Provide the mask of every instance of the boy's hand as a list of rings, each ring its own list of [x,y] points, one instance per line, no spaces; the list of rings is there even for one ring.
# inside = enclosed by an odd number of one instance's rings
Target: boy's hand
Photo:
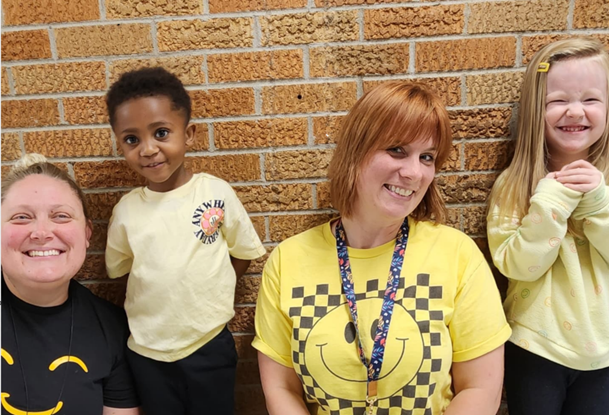
[[[584,160],[578,160],[564,166],[560,171],[551,173],[547,177],[553,175],[555,179],[566,187],[570,189],[586,193],[596,188],[600,184],[602,177],[602,173],[590,163]]]

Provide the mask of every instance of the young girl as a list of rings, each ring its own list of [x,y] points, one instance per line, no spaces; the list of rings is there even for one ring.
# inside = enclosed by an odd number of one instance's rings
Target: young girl
[[[488,219],[488,239],[494,263],[510,282],[504,306],[513,333],[506,347],[505,384],[510,415],[599,415],[608,413],[609,407],[609,190],[606,181],[609,176],[608,110],[609,56],[600,42],[587,39],[568,39],[545,46],[535,55],[527,68],[522,89],[515,155],[510,166],[499,178],[492,191]]]

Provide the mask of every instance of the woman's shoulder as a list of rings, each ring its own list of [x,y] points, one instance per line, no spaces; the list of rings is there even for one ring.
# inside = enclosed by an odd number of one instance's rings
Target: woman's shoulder
[[[454,252],[465,250],[469,252],[473,250],[478,250],[478,246],[472,238],[460,230],[444,224],[439,224],[429,221],[414,221],[411,224],[410,238],[412,242],[417,242],[420,244],[428,245],[436,249],[441,249],[450,250]]]
[[[91,315],[96,317],[103,324],[115,326],[126,327],[127,322],[124,310],[118,306],[104,299],[99,297],[81,284],[73,280],[72,279],[70,287],[71,294],[78,304],[82,309],[78,311],[86,316],[90,313]]]

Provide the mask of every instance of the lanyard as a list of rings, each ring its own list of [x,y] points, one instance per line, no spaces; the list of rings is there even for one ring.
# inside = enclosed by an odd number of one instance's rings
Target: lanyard
[[[393,311],[395,296],[399,283],[405,251],[407,245],[409,228],[406,217],[397,235],[382,306],[374,339],[370,362],[368,362],[365,355],[358,325],[358,315],[354,285],[346,242],[345,231],[340,218],[336,225],[336,244],[343,291],[346,297],[357,335],[360,359],[367,370],[367,392],[366,401],[369,407],[369,414],[374,414],[374,405],[377,399],[377,383],[384,357],[386,339]]]

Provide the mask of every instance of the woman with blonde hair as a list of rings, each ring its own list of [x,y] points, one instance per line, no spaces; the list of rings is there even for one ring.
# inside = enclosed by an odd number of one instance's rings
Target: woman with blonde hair
[[[47,162],[42,155],[29,154],[19,161],[2,181],[1,245],[2,261],[2,392],[1,397],[2,413],[42,415],[137,415],[139,405],[125,355],[128,332],[126,318],[121,309],[95,296],[72,279],[83,264],[92,232],[92,228],[82,191],[66,172]]]
[[[573,38],[552,43],[538,51],[527,67],[521,94],[515,155],[509,167],[499,178],[492,191],[488,219],[489,246],[496,266],[510,281],[504,307],[513,332],[506,348],[506,389],[510,415],[599,415],[607,413],[609,405],[609,189],[606,184],[609,173],[609,55],[601,43],[593,39]]]
[[[283,241],[271,254],[263,273],[256,314],[256,335],[253,345],[258,351],[261,379],[270,415],[339,414],[398,414],[495,415],[501,395],[503,344],[510,335],[492,273],[475,243],[463,233],[440,224],[446,211],[434,178],[453,146],[448,115],[439,98],[423,86],[394,80],[380,85],[363,96],[344,119],[329,172],[332,200],[341,217]]]

